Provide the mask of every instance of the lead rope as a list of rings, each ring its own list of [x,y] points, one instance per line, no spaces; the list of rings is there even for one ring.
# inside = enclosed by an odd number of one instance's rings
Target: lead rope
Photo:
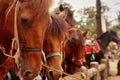
[[[3,54],[8,57],[12,58],[14,57],[8,54],[6,54],[6,51],[4,47],[0,44],[0,50],[2,50]]]
[[[7,17],[9,13],[12,9],[16,2],[16,0],[14,0],[7,12],[6,14],[6,18]]]
[[[73,75],[71,75],[67,73],[60,70],[58,70],[47,65],[48,64],[43,64],[42,66],[48,69],[50,69],[57,72],[61,73],[61,72],[66,75],[69,76],[70,76],[78,80],[85,80],[83,79],[82,79]],[[62,54],[64,41],[62,41],[60,47],[61,58],[63,59],[63,55]]]
[[[11,48],[12,46],[10,53],[10,55],[6,53],[6,51],[4,47],[4,45],[3,47],[0,43],[0,48],[5,56],[12,58],[14,58],[12,55],[13,44],[15,43],[15,40],[12,40],[12,43]],[[8,15],[11,10],[15,4],[16,2],[16,0],[14,0],[12,4],[11,5],[11,6],[8,10],[5,17],[6,19]]]
[[[67,73],[60,70],[58,70],[47,65],[48,64],[43,64],[42,66],[52,70],[60,73],[62,72],[64,74],[68,76],[70,76],[78,80],[84,80],[84,79],[77,77],[73,75],[71,75]],[[84,75],[82,74],[81,74],[82,76]]]
[[[17,20],[19,8],[20,3],[19,0],[17,0],[15,7],[15,11],[14,20],[14,39],[13,37],[14,43],[12,44],[15,44],[15,47],[17,51],[16,52],[14,56],[15,60],[15,64],[16,62],[18,69],[20,65],[19,66],[20,53],[20,47],[19,40],[18,33]]]

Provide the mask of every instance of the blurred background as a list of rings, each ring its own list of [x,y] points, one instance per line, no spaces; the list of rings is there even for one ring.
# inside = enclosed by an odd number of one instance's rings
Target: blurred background
[[[51,7],[51,12],[56,13],[54,12],[58,12],[59,9],[58,8],[61,3],[63,6],[71,8],[74,12],[74,17],[76,21],[76,27],[83,31],[84,31],[88,30],[89,32],[87,37],[88,39],[92,37],[95,38],[99,36],[104,32],[106,32],[106,31],[111,29],[116,31],[120,37],[120,0],[55,0],[52,9]]]

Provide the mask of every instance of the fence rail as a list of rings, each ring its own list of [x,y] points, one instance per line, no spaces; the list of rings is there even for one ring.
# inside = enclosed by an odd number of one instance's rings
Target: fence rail
[[[92,62],[90,63],[91,67],[92,68],[88,69],[87,68],[83,66],[80,68],[80,72],[78,72],[70,76],[68,76],[58,79],[61,80],[104,80],[108,77],[109,71],[109,64],[107,59],[101,59],[101,64],[100,64],[97,62]]]

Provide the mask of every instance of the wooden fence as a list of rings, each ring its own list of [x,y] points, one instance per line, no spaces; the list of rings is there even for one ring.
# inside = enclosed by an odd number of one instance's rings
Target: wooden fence
[[[101,64],[98,64],[98,62],[91,62],[91,67],[92,68],[88,69],[87,68],[83,66],[80,68],[80,72],[78,72],[72,75],[61,78],[58,80],[106,80],[107,76],[108,78],[109,70],[109,64],[107,59],[102,59],[101,62]]]

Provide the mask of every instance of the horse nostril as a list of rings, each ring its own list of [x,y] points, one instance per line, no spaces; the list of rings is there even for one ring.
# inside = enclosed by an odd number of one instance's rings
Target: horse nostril
[[[32,72],[28,71],[26,71],[25,74],[25,76],[30,78],[31,77],[33,76]]]
[[[72,38],[72,40],[75,40],[75,38]]]
[[[55,77],[53,75],[53,71],[49,71],[49,75],[52,77]]]

